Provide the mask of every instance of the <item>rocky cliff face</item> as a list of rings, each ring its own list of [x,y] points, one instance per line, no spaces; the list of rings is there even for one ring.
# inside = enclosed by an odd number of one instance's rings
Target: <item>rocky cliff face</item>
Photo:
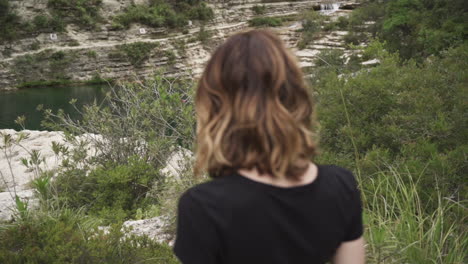
[[[64,32],[53,33],[41,33],[0,45],[0,89],[15,89],[18,85],[30,82],[66,79],[73,81],[83,81],[101,78],[119,79],[134,76],[143,77],[151,75],[157,70],[169,75],[189,74],[196,76],[201,72],[210,53],[221,41],[234,32],[248,28],[248,21],[258,15],[253,11],[253,6],[265,6],[262,16],[277,17],[289,17],[289,21],[282,26],[273,29],[286,41],[287,45],[295,50],[303,67],[313,66],[313,57],[322,49],[333,48],[344,49],[343,37],[347,32],[332,31],[311,43],[302,50],[296,49],[302,26],[297,15],[305,10],[320,9],[321,1],[270,2],[266,3],[260,0],[228,1],[207,1],[214,12],[214,19],[204,26],[189,22],[183,33],[179,31],[160,27],[154,28],[134,23],[130,28],[123,30],[114,30],[110,22],[102,22],[95,30],[87,31],[69,24]],[[12,6],[16,13],[25,20],[47,11],[47,0],[13,0]],[[100,11],[104,21],[111,21],[112,17],[120,13],[131,4],[145,4],[146,0],[103,0]],[[335,17],[347,14],[350,10],[339,10],[331,15]]]

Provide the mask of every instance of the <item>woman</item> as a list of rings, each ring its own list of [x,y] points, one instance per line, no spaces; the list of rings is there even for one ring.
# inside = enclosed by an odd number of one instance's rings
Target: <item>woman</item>
[[[355,179],[349,171],[339,167],[316,165],[311,160],[316,150],[311,131],[313,106],[300,69],[280,39],[270,32],[262,30],[254,30],[232,36],[216,50],[206,67],[198,86],[195,102],[198,121],[195,173],[199,175],[206,170],[213,180],[194,187],[183,194],[179,202],[178,227],[174,251],[183,264],[201,264],[220,263],[245,264],[324,263],[328,261],[338,264],[364,264],[364,249],[361,202]]]

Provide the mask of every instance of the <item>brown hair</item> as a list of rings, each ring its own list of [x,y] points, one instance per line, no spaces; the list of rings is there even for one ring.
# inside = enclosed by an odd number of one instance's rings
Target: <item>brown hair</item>
[[[213,53],[198,84],[195,101],[197,116],[197,145],[195,174],[199,175],[206,169],[211,177],[222,176],[240,169],[249,169],[256,168],[260,174],[268,173],[274,177],[287,177],[296,180],[307,169],[308,161],[315,155],[315,146],[311,133],[313,108],[309,92],[304,82],[302,73],[295,60],[278,37],[267,30],[253,30],[233,35]]]

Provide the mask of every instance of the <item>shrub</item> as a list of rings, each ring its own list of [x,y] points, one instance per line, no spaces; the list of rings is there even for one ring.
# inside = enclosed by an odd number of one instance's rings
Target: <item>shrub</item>
[[[72,23],[85,28],[94,28],[98,22],[102,20],[99,14],[99,10],[103,0],[83,0],[79,1],[69,0],[48,0],[48,6],[52,11],[53,17],[60,17],[64,19],[65,23]]]
[[[345,43],[348,44],[357,45],[364,42],[367,38],[364,33],[347,32],[349,33],[345,35],[344,38]]]
[[[86,171],[78,169],[71,169],[59,174],[53,184],[58,196],[68,207],[78,209],[84,207],[88,213],[97,216],[105,221],[105,223],[123,221],[135,216],[135,213],[138,208],[144,207],[145,203],[152,203],[156,202],[145,199],[147,191],[160,185],[160,177],[157,171],[151,165],[140,159],[134,157],[129,160],[127,165],[123,165],[112,163],[97,168],[88,173]]]
[[[117,15],[114,20],[115,26],[113,27],[117,29],[121,26],[127,28],[133,23],[139,23],[154,27],[162,27],[164,26],[172,28],[182,28],[188,24],[188,19],[204,21],[208,21],[214,17],[213,11],[203,2],[187,3],[189,2],[180,2],[174,5],[164,2],[156,1],[152,1],[149,6],[141,5],[133,5],[126,9],[124,13]]]
[[[260,15],[264,14],[266,10],[266,6],[264,5],[256,5],[252,7],[252,10],[255,14]]]
[[[170,65],[171,65],[175,64],[177,57],[175,53],[173,52],[175,51],[170,50],[166,50],[164,53],[164,54],[167,58],[169,66]]]
[[[0,42],[3,41],[10,41],[15,39],[18,37],[19,33],[16,29],[20,24],[20,20],[18,16],[11,11],[11,9],[10,4],[8,0],[0,0],[0,24],[2,25],[0,28]]]
[[[49,82],[61,81],[70,79],[69,76],[69,69],[73,62],[75,62],[77,54],[71,50],[66,52],[62,51],[55,52],[49,49],[50,50],[45,50],[35,54],[29,55],[19,56],[14,59],[12,69],[16,77],[20,83]]]
[[[416,1],[396,0],[398,1],[388,1],[383,4],[376,1],[370,1],[353,11],[349,19],[350,29],[354,32],[362,32],[366,31],[371,33],[373,37],[378,37],[387,42],[387,48],[393,52],[398,52],[403,59],[417,59],[420,63],[425,58],[431,55],[438,54],[446,49],[450,47],[455,47],[464,43],[466,38],[465,5],[464,1],[460,0],[447,1],[428,4]],[[365,23],[370,21],[375,23]]]
[[[90,58],[95,59],[97,58],[97,52],[93,50],[90,50],[86,52],[86,56]]]
[[[30,33],[51,32],[61,32],[65,31],[65,24],[61,17],[57,15],[51,16],[42,15],[38,15],[33,18],[32,23],[33,26],[28,30]]]
[[[188,18],[194,20],[198,20],[204,22],[208,21],[214,18],[214,11],[203,2],[201,2],[197,5],[193,6],[189,6],[186,10]],[[181,6],[177,9],[182,11],[186,8]]]
[[[276,27],[281,26],[283,22],[281,18],[269,17],[257,17],[250,20],[249,21],[249,26],[254,27]]]
[[[338,74],[344,66],[345,65],[344,52],[341,50],[334,49],[330,49],[328,50],[323,50],[319,55],[318,53],[317,58],[315,61],[315,65],[319,67],[330,67],[334,69]]]
[[[125,235],[118,225],[112,226],[107,233],[98,229],[93,222],[82,214],[69,209],[65,209],[57,212],[49,212],[49,215],[37,215],[24,222],[19,222],[7,225],[3,225],[0,231],[0,263],[144,263],[179,263],[167,245],[161,245],[146,237],[139,237],[132,235]]]
[[[127,59],[132,65],[137,66],[141,65],[142,63],[148,59],[153,49],[159,45],[157,43],[139,42],[135,42],[135,43],[119,45],[117,48],[118,54],[119,54]]]
[[[340,16],[336,22],[337,27],[342,30],[346,30],[349,24],[349,19],[347,17],[341,16]]]
[[[337,26],[336,24],[332,22],[327,22],[329,23],[324,23],[323,30],[326,31],[330,31],[335,30]]]
[[[462,76],[466,76],[466,46],[448,51],[443,58],[435,59],[420,66],[413,62],[403,64],[397,55],[386,52],[381,44],[374,43],[364,52],[364,56],[377,58],[381,61],[380,65],[368,70],[361,71],[352,77],[347,75],[346,80],[338,78],[336,71],[319,75],[320,80],[314,84],[318,93],[319,111],[321,118],[321,141],[323,148],[334,153],[345,153],[358,160],[366,156],[370,151],[379,150],[387,152],[390,161],[405,164],[414,175],[422,175],[420,181],[421,195],[425,201],[435,202],[432,196],[437,188],[444,196],[465,198],[461,188],[464,168],[463,161],[464,157],[461,153],[465,152],[468,132],[467,127],[459,122],[466,110],[461,94],[465,81]],[[438,187],[434,186],[434,179],[437,179]]]
[[[105,165],[111,162],[115,164],[126,164],[135,155],[139,155],[144,161],[149,162],[155,169],[165,165],[165,161],[171,152],[178,146],[188,149],[192,149],[192,142],[194,135],[195,122],[192,101],[192,83],[186,80],[174,79],[157,75],[155,77],[144,82],[140,81],[119,83],[114,86],[110,87],[104,102],[96,102],[81,109],[82,116],[81,121],[72,120],[62,112],[54,113],[48,109],[43,110],[45,114],[43,125],[52,130],[62,130],[69,134],[80,135],[84,133],[99,134],[100,138],[88,137],[84,143],[92,143],[98,154],[86,163]],[[70,136],[69,143],[75,146],[80,145],[80,142],[74,141]],[[69,164],[81,163],[81,161],[69,160]]]
[[[363,200],[368,258],[369,263],[424,263],[430,260],[436,263],[462,263],[468,246],[465,209],[467,189],[463,179],[466,170],[467,128],[461,121],[467,109],[463,102],[462,90],[467,77],[467,45],[446,51],[441,57],[433,57],[421,65],[411,61],[402,61],[397,54],[390,53],[383,43],[373,42],[362,52],[363,59],[377,58],[381,62],[377,66],[356,71],[356,65],[344,64],[338,52],[323,52],[319,55],[328,63],[317,61],[312,73],[314,88],[317,94],[317,107],[320,124],[320,131],[322,153],[316,159],[319,164],[336,164],[354,169],[359,181]]]
[[[30,49],[32,50],[36,50],[40,49],[40,42],[36,41],[34,42],[30,45]]]
[[[207,42],[210,38],[213,35],[208,31],[204,29],[206,28],[202,25],[199,30],[197,36],[197,40],[201,42],[203,44],[207,44]]]
[[[324,24],[325,19],[323,15],[322,15],[318,12],[311,10],[312,11],[305,12],[302,16],[302,28],[303,26],[302,32],[301,39],[298,43],[298,47],[301,48],[305,48],[313,39],[317,38],[319,33],[322,29],[322,27]]]

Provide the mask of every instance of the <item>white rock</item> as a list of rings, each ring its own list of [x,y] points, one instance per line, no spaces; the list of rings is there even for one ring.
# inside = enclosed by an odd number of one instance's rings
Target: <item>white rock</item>
[[[164,232],[167,225],[168,221],[165,216],[160,216],[156,217],[142,220],[133,220],[127,221],[123,223],[123,227],[129,227],[133,229],[130,232],[130,234],[141,235],[146,235],[150,238],[160,243],[166,243],[170,242],[171,238],[169,235]]]
[[[380,60],[378,59],[371,59],[373,60],[369,60],[361,63],[363,65],[373,65],[380,64]]]
[[[11,190],[13,192],[0,192],[0,221],[7,221],[11,220],[15,212],[16,205],[14,192]],[[15,194],[23,201],[28,203],[28,208],[34,208],[37,204],[38,200],[33,198],[34,194],[34,190],[22,190],[24,191],[19,191]]]
[[[169,158],[168,159],[166,165],[161,171],[167,177],[172,177],[176,179],[179,179],[180,175],[186,167],[188,165],[187,162],[190,162],[193,156],[192,152],[186,149],[180,149],[177,151],[173,152]]]
[[[55,160],[55,155],[52,150],[52,141],[63,144],[64,142],[63,133],[61,132],[37,131],[25,130],[18,132],[12,129],[4,129],[0,131],[0,148],[4,146],[3,138],[2,134],[12,136],[13,139],[17,139],[21,133],[28,136],[18,144],[14,144],[7,149],[7,155],[2,151],[0,154],[0,182],[7,187],[11,188],[15,186],[20,190],[24,189],[27,183],[34,179],[35,175],[33,171],[24,166],[21,161],[22,158],[30,158],[30,153],[33,149],[39,151],[41,157],[45,158],[45,162],[40,167],[45,170],[57,168],[59,160]]]

